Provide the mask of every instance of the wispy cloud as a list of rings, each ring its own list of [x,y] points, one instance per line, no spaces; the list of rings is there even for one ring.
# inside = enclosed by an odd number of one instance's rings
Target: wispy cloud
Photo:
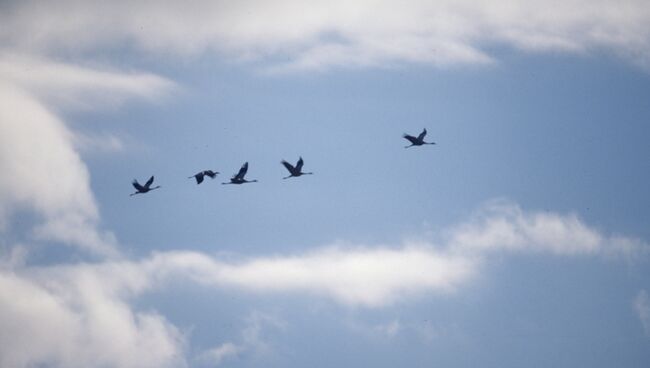
[[[646,335],[650,336],[650,296],[646,290],[640,290],[634,300],[633,305],[636,312],[638,316],[644,331]]]
[[[234,357],[244,351],[244,347],[235,344],[230,342],[228,342],[203,352],[196,359],[201,363],[203,363],[207,366],[218,366],[226,359],[230,357]]]
[[[264,332],[268,330],[282,330],[286,329],[286,322],[277,316],[272,314],[265,313],[258,311],[253,311],[245,319],[246,324],[237,343],[227,342],[208,350],[201,352],[197,357],[197,361],[208,366],[218,366],[226,359],[233,359],[244,354],[249,355],[265,355],[273,353],[273,343],[267,340],[264,336]]]
[[[514,1],[460,0],[423,1],[367,0],[351,2],[343,0],[315,1],[282,0],[278,1],[245,0],[236,2],[220,1],[198,1],[189,6],[181,2],[160,3],[115,1],[109,3],[94,1],[58,1],[56,6],[41,2],[15,2],[3,5],[0,12],[0,21],[4,26],[0,32],[0,42],[9,48],[51,53],[57,50],[84,50],[128,44],[144,52],[188,55],[214,51],[235,60],[270,60],[274,68],[307,69],[321,69],[339,66],[349,67],[388,66],[405,63],[416,63],[439,66],[492,63],[497,57],[493,50],[500,47],[531,52],[599,53],[603,51],[614,53],[645,68],[650,67],[650,8],[644,0],[627,0],[615,2],[607,0],[573,0],[542,2],[530,0]],[[274,63],[278,59],[290,61]]]
[[[329,296],[344,304],[374,307],[386,305],[396,301],[401,297],[426,291],[441,292],[451,292],[477,272],[474,260],[440,253],[434,247],[407,246],[396,248],[360,248],[346,249],[330,247],[314,252],[290,256],[261,257],[238,263],[225,263],[197,253],[163,253],[155,255],[147,265],[148,268],[166,273],[178,271],[204,284],[248,290],[261,293],[279,293],[300,292],[309,294]]]
[[[389,322],[383,324],[379,324],[372,327],[372,331],[376,334],[390,338],[396,336],[403,328],[402,323],[396,319]]]
[[[549,253],[559,255],[600,255],[628,257],[649,251],[647,245],[639,239],[614,235],[607,236],[586,224],[575,214],[560,214],[552,212],[525,212],[518,205],[502,199],[489,201],[474,212],[469,220],[447,231],[447,246],[453,251],[465,254],[472,253],[487,253],[499,251]]]
[[[38,57],[15,54],[3,54],[0,60],[0,80],[15,86],[19,86],[41,101],[51,109],[71,108],[88,110],[104,108],[111,108],[119,106],[129,99],[140,98],[149,101],[156,101],[167,95],[176,88],[175,84],[167,79],[153,74],[140,72],[127,72],[105,67],[94,67],[58,62]]]

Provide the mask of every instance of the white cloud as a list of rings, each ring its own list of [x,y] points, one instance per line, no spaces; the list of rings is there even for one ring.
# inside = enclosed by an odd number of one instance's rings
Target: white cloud
[[[11,219],[16,212],[27,211],[36,215],[38,223],[31,234],[36,239],[60,242],[75,246],[98,255],[113,256],[118,255],[117,244],[112,233],[99,230],[100,217],[90,186],[89,172],[75,148],[84,140],[75,134],[54,111],[59,108],[82,108],[118,104],[128,97],[138,97],[154,98],[171,89],[173,84],[161,78],[145,74],[127,74],[85,68],[23,57],[10,57],[0,62],[0,99],[5,102],[0,112],[0,170],[3,174],[0,178],[0,231],[9,231]]]
[[[84,367],[95,366],[118,367],[181,367],[185,365],[182,350],[184,338],[175,327],[171,325],[161,316],[153,312],[134,312],[115,289],[108,291],[104,289],[104,284],[92,274],[92,270],[79,265],[73,272],[78,279],[61,279],[65,273],[47,272],[49,280],[45,280],[0,270],[0,367],[28,367],[46,365],[52,367]]]
[[[646,335],[650,336],[650,296],[646,290],[640,290],[637,295],[634,301],[633,305],[636,312],[643,327],[644,331]]]
[[[467,222],[452,229],[445,243],[410,242],[397,246],[379,246],[371,247],[355,245],[331,246],[304,253],[288,255],[261,256],[239,261],[226,261],[202,253],[187,251],[157,253],[139,262],[122,262],[120,267],[129,267],[134,280],[139,279],[154,283],[181,276],[210,287],[239,289],[257,293],[302,293],[325,296],[345,305],[372,307],[385,306],[422,293],[445,293],[454,292],[471,280],[489,260],[490,255],[497,250],[514,250],[524,253],[546,253],[558,256],[640,254],[647,251],[648,245],[636,240],[622,237],[609,237],[586,225],[574,215],[528,212],[509,202],[497,201],[488,203]]]
[[[237,288],[262,293],[278,293],[299,292],[328,296],[344,304],[372,307],[382,306],[397,301],[400,297],[427,291],[438,292],[450,292],[473,276],[476,270],[475,261],[467,258],[447,255],[437,251],[432,247],[409,247],[395,248],[364,248],[344,249],[335,247],[293,256],[261,257],[238,263],[224,263],[197,253],[163,253],[155,255],[145,266],[160,275],[178,270],[201,283],[223,287]]]
[[[618,236],[605,236],[595,229],[586,225],[576,214],[563,215],[551,212],[526,212],[514,203],[503,200],[492,200],[476,211],[470,220],[448,231],[447,240],[449,248],[456,252],[465,253],[486,253],[496,251],[547,252],[558,255],[593,255],[626,256],[648,251],[647,245],[637,239]]]
[[[44,222],[36,228],[36,237],[70,243],[99,254],[115,255],[114,241],[111,234],[97,232],[96,227],[99,217],[97,208],[90,189],[88,171],[80,158],[71,145],[71,133],[59,119],[28,94],[15,87],[4,84],[0,81],[0,99],[6,102],[6,108],[0,109],[0,171],[4,173],[0,179],[0,224],[7,232],[11,215],[18,210],[30,210],[42,217]]]
[[[59,1],[55,6],[42,2],[27,1],[5,4],[0,12],[0,21],[4,26],[0,32],[0,42],[10,48],[51,52],[58,50],[83,50],[129,45],[146,52],[189,55],[209,51],[244,60],[290,60],[276,63],[274,67],[319,69],[335,66],[387,66],[403,63],[419,63],[432,65],[479,64],[493,62],[494,56],[490,50],[500,46],[530,52],[546,52],[599,53],[604,50],[621,56],[646,68],[650,67],[650,7],[645,0],[626,0],[614,2],[607,0],[558,0],[543,2],[531,0],[508,1],[466,0],[408,1],[384,0],[361,0],[352,2],[344,0],[312,1],[284,0],[205,1],[193,2],[190,7],[181,2],[74,1]]]
[[[331,246],[308,252],[290,255],[261,256],[239,261],[225,261],[201,253],[188,251],[157,253],[133,266],[149,280],[160,282],[169,278],[183,276],[207,286],[239,289],[259,293],[304,293],[329,297],[344,305],[370,307],[379,307],[392,304],[421,293],[447,293],[456,291],[480,272],[480,267],[488,262],[492,252],[515,250],[521,253],[546,253],[557,256],[577,256],[581,255],[602,256],[622,255],[627,256],[647,254],[648,245],[632,238],[606,236],[585,224],[574,215],[564,215],[547,212],[526,212],[511,202],[493,201],[484,206],[468,221],[449,230],[445,243],[410,242],[397,246],[379,246],[371,247],[355,245]]]

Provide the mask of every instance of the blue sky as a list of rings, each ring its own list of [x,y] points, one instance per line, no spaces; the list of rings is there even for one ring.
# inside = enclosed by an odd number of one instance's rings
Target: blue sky
[[[565,1],[541,8],[536,2],[408,2],[397,5],[390,1],[248,2],[167,3],[163,5],[64,1],[55,6],[37,2],[5,3],[0,10],[0,99],[5,102],[0,118],[0,363],[1,367],[257,367],[406,366],[493,367],[545,366],[646,367],[650,362],[650,160],[650,27],[650,7],[643,2]],[[280,160],[296,161],[300,155],[314,175],[288,179]],[[425,126],[436,145],[404,149],[403,133],[418,134]],[[162,189],[132,197],[131,179],[145,180],[152,174]],[[247,160],[253,184],[221,186]],[[199,185],[186,177],[208,168],[222,174]]]

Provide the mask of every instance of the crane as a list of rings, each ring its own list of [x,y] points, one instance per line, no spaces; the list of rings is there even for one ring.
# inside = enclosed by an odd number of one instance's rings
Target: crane
[[[207,176],[211,178],[212,179],[214,179],[217,174],[219,174],[219,172],[210,170],[204,170],[192,176],[188,177],[188,179],[195,178],[197,185],[202,183],[204,181],[204,177]]]
[[[249,181],[244,178],[247,172],[248,168],[248,162],[245,162],[240,169],[239,172],[230,179],[230,182],[225,182],[221,184],[241,184],[248,183],[257,182],[257,180],[251,180]]]
[[[302,172],[302,167],[304,163],[302,157],[300,157],[295,166],[295,167],[286,161],[285,160],[281,161],[282,165],[289,171],[290,175],[286,177],[282,178],[285,179],[292,177],[298,177],[302,175],[311,175],[314,173],[310,172]]]
[[[152,184],[154,180],[154,176],[151,176],[149,180],[146,182],[144,186],[138,183],[138,181],[134,179],[132,182],[132,184],[136,190],[137,191],[129,195],[132,196],[138,194],[143,194],[148,192],[152,190],[160,188],[162,186],[151,187]]]
[[[407,146],[404,147],[407,148],[414,146],[421,146],[426,144],[435,145],[435,142],[425,142],[424,139],[425,135],[426,136],[427,132],[426,128],[416,137],[406,134],[403,135],[403,139],[404,138],[411,142],[411,145]]]

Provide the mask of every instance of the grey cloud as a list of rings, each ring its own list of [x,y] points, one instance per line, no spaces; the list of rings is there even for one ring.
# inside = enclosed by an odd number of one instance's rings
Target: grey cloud
[[[240,1],[211,1],[193,2],[190,7],[181,2],[134,2],[62,1],[53,6],[48,3],[35,1],[18,2],[4,6],[0,20],[5,26],[0,33],[0,40],[7,48],[50,53],[61,48],[71,50],[84,50],[128,44],[144,52],[188,55],[215,52],[235,60],[272,60],[278,56],[291,61],[272,65],[272,70],[323,69],[333,67],[382,67],[405,63],[416,63],[439,66],[493,63],[495,57],[490,50],[495,46],[530,52],[564,52],[581,54],[610,52],[644,68],[650,68],[650,8],[644,0],[629,0],[614,2],[606,0],[506,1],[497,2],[484,0],[431,1],[360,0],[352,2],[343,0],[315,1],[282,0],[276,1],[244,0]]]

